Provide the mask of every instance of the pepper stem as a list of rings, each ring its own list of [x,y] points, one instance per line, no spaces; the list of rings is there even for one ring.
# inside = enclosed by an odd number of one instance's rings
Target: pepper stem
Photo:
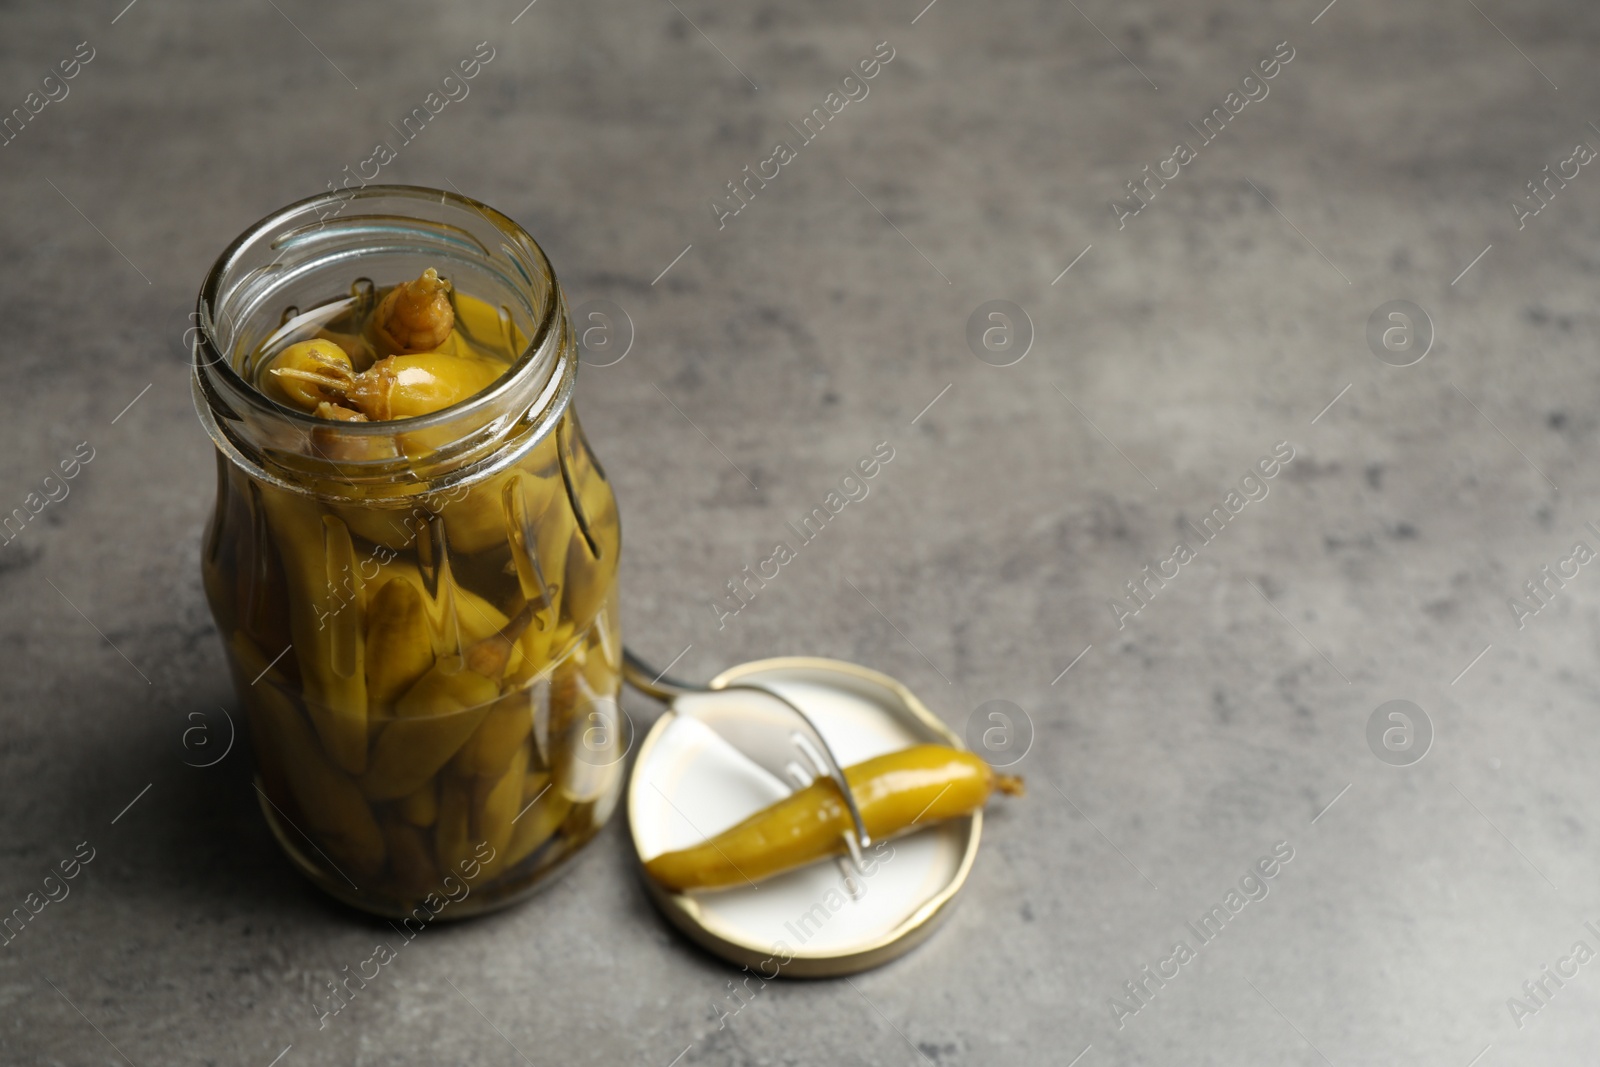
[[[290,368],[271,368],[268,372],[276,377],[290,379],[314,384],[333,392],[344,394],[352,389],[356,380],[347,374],[340,377],[333,377],[327,374]]]
[[[466,664],[469,668],[486,677],[498,680],[504,672],[514,645],[531,622],[534,614],[534,605],[529,603],[499,631],[481,640],[466,652]]]

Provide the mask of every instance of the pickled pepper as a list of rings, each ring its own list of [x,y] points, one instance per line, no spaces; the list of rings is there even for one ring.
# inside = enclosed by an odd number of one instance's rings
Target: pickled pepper
[[[383,298],[375,315],[374,330],[380,342],[392,352],[413,353],[435,350],[448,338],[455,324],[455,311],[449,299],[451,288],[450,282],[439,277],[435,268],[429,267],[417,279],[398,285]]]
[[[658,855],[644,864],[648,875],[671,890],[706,889],[745,885],[849,850],[844,835],[855,826],[834,781],[822,778],[698,845]],[[993,791],[1022,795],[1022,779],[997,773],[973,753],[927,743],[892,752],[843,769],[868,834],[875,842],[940,821],[966,815],[981,808]]]
[[[356,336],[322,328],[317,338],[297,342],[280,351],[267,365],[262,385],[273,398],[323,418],[344,421],[382,421],[428,415],[481,392],[504,373],[509,364],[488,359],[455,337],[456,319],[450,285],[431,266],[417,279],[397,285],[382,299],[369,326],[384,357],[372,363],[365,342]],[[358,372],[352,353],[363,366]]]

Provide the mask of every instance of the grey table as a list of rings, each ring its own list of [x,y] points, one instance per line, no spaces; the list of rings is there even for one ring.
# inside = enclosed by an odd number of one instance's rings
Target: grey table
[[[42,907],[0,950],[0,1060],[8,1064],[1163,1064],[1585,1064],[1600,1053],[1597,666],[1600,524],[1594,294],[1600,258],[1596,7],[1575,2],[969,3],[714,5],[703,0],[355,5],[107,0],[85,5],[8,4],[0,15],[3,371],[0,512],[29,509],[0,549],[0,909]],[[902,678],[957,730],[1010,701],[1032,792],[995,812],[958,912],[928,945],[853,982],[776,982],[733,1013],[732,971],[668,932],[639,887],[620,818],[532,903],[476,922],[433,928],[322,1029],[321,996],[387,932],[324,901],[281,859],[258,814],[243,748],[205,768],[233,701],[198,579],[198,540],[213,491],[212,449],[192,413],[181,334],[201,276],[235,233],[279,205],[376,169],[381,180],[461,188],[518,218],[548,249],[574,306],[607,299],[632,323],[626,358],[582,371],[579,407],[623,503],[625,623],[630,644],[692,678],[768,654],[814,653],[858,661]],[[877,478],[735,615],[725,590],[881,441],[894,453]],[[869,81],[842,81],[874,49],[892,56]],[[444,77],[473,55],[488,56],[469,83]],[[658,709],[629,698],[641,728]]]

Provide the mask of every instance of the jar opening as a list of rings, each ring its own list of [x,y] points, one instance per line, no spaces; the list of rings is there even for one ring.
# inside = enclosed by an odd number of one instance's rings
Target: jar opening
[[[290,489],[322,495],[405,496],[487,476],[530,448],[552,427],[570,399],[577,364],[558,282],[541,248],[520,226],[494,209],[456,193],[422,187],[374,186],[319,195],[285,207],[251,226],[218,258],[198,297],[193,362],[196,409],[221,451],[253,475]],[[389,421],[331,422],[278,403],[255,386],[245,361],[289,323],[314,323],[351,299],[352,286],[390,285],[414,276],[429,265],[450,276],[457,289],[498,310],[508,335],[525,341],[503,375],[483,390],[433,414]]]

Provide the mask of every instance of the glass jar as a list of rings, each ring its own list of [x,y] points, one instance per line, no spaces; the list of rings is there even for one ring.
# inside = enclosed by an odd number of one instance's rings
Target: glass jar
[[[578,357],[560,286],[539,246],[512,220],[464,196],[417,187],[372,186],[302,200],[249,227],[219,258],[199,293],[193,379],[196,407],[218,451],[217,500],[202,547],[204,584],[250,729],[263,814],[292,862],[322,889],[357,908],[392,917],[462,917],[518,900],[594,835],[615,807],[621,786],[618,698],[622,652],[615,583],[621,534],[613,493],[580,428],[572,403]],[[275,402],[256,387],[263,355],[338,321],[429,266],[452,282],[455,300],[486,313],[456,323],[495,337],[511,365],[484,391],[435,413],[388,422],[332,422]]]

